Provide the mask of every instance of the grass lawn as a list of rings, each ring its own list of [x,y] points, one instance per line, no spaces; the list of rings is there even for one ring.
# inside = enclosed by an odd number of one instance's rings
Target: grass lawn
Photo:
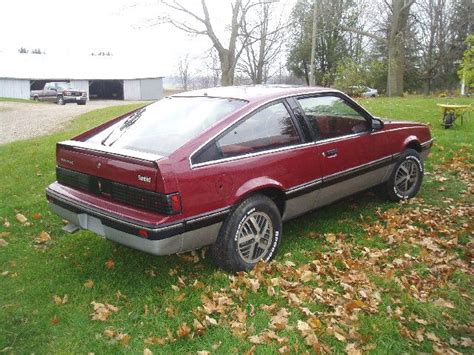
[[[11,102],[28,103],[44,103],[40,101],[38,101],[27,99],[22,99],[14,98],[0,97],[0,102]]]
[[[55,143],[135,107],[131,105],[101,109],[80,116],[64,132],[0,146],[0,348],[7,353],[151,353],[226,353],[325,352],[373,353],[458,352],[472,353],[474,280],[472,266],[474,243],[472,237],[474,113],[464,123],[447,130],[440,127],[440,113],[436,103],[450,100],[417,96],[397,99],[382,98],[359,100],[371,113],[386,117],[430,122],[436,140],[419,197],[408,203],[387,203],[368,191],[286,223],[281,248],[275,262],[257,267],[255,272],[232,277],[214,267],[204,250],[179,256],[155,257],[106,241],[85,230],[71,235],[62,231],[63,221],[48,210],[44,188],[55,179]],[[15,217],[18,212],[29,220],[21,224]],[[456,103],[474,103],[474,99],[454,99]]]

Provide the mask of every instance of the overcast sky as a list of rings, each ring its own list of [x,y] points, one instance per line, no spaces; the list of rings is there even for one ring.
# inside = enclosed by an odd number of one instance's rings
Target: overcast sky
[[[193,67],[198,68],[202,59],[211,47],[209,39],[204,36],[192,37],[181,32],[170,25],[156,25],[156,19],[166,11],[157,0],[81,0],[77,1],[59,0],[16,0],[14,1],[0,1],[0,54],[16,53],[20,47],[30,48],[40,48],[46,51],[48,56],[69,56],[88,55],[92,52],[109,51],[121,59],[126,58],[138,65],[159,65],[163,75],[169,76],[177,73],[177,58],[189,54],[194,60]],[[225,37],[225,24],[230,18],[230,0],[207,0],[213,22],[221,38]],[[284,9],[283,12],[288,14],[295,0],[283,1],[279,2]],[[199,10],[200,0],[182,0],[190,7]]]

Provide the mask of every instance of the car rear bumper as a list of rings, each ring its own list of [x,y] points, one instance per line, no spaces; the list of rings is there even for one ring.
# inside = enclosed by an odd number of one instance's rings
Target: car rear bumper
[[[165,225],[151,225],[137,221],[132,221],[120,216],[115,215],[97,208],[65,197],[48,188],[46,194],[50,207],[54,212],[79,228],[89,230],[108,239],[135,249],[156,255],[168,255],[191,250],[214,243],[222,223],[222,218],[212,220],[196,228],[190,228],[190,221],[183,221]]]

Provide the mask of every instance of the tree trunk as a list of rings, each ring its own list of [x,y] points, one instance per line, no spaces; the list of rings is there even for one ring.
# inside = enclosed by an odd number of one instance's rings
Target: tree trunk
[[[221,86],[231,86],[234,84],[234,80],[235,62],[233,58],[233,54],[231,54],[229,50],[225,49],[223,51],[219,51],[219,56],[221,67],[222,74],[221,79]]]
[[[387,96],[403,96],[404,86],[405,56],[405,33],[408,22],[408,18],[411,5],[414,3],[414,0],[392,0],[392,16],[390,26],[390,34],[388,40],[388,65],[387,88]]]

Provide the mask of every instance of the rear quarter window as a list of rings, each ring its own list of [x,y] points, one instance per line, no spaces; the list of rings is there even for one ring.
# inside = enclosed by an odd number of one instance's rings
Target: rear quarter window
[[[262,109],[251,115],[243,121],[237,124],[197,153],[193,159],[193,163],[196,164],[219,159],[239,156],[293,145],[301,143],[301,139],[288,111],[282,102],[278,102]]]

